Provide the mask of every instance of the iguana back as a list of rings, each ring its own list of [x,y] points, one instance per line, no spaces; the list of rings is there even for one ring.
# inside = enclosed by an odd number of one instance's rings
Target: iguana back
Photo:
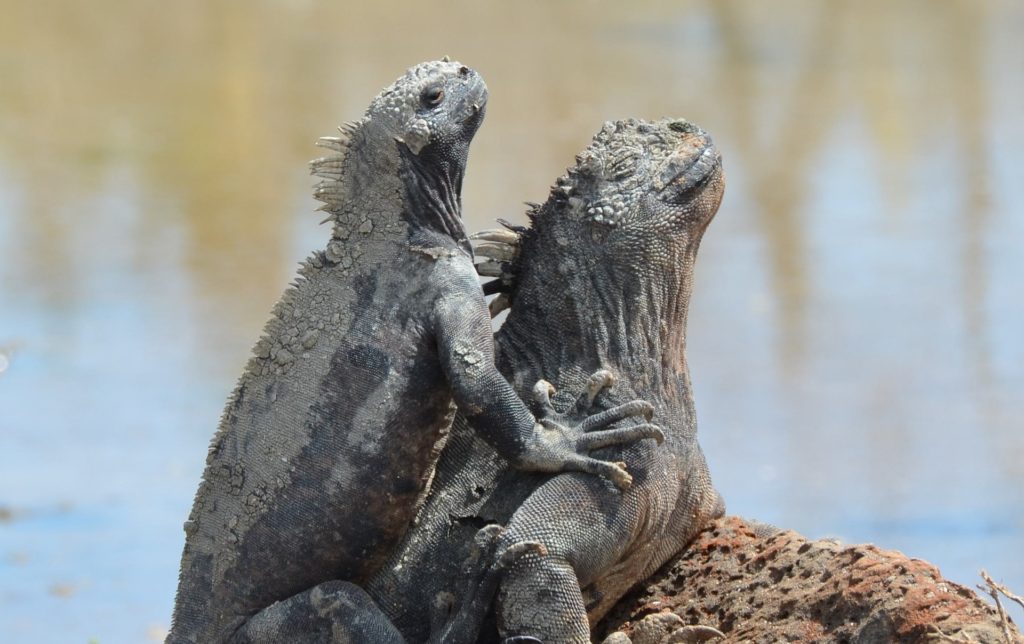
[[[454,291],[475,294],[482,302],[457,210],[467,147],[481,120],[487,89],[477,74],[457,63],[444,61],[416,66],[374,100],[363,119],[342,129],[345,136],[320,140],[339,154],[313,161],[313,172],[325,178],[315,192],[331,215],[333,230],[330,242],[303,262],[297,278],[278,302],[224,411],[185,530],[186,540],[170,641],[215,641],[226,638],[248,617],[267,606],[328,579],[358,580],[373,571],[409,522],[452,416],[451,393],[439,361],[432,315],[438,300]],[[398,138],[416,154],[441,127],[448,127],[455,152],[446,171],[452,217],[426,218],[408,203]],[[439,126],[420,112],[421,102],[452,102]],[[409,251],[413,238],[433,249],[432,254]]]
[[[330,243],[303,263],[298,279],[280,300],[228,405],[210,450],[187,530],[170,642],[281,641],[351,637],[381,638],[380,633],[362,633],[350,615],[365,598],[355,585],[376,570],[408,526],[435,463],[457,401],[467,422],[513,467],[545,471],[573,470],[602,475],[627,488],[631,477],[618,465],[589,457],[590,446],[628,443],[663,434],[647,423],[629,429],[593,431],[583,440],[551,418],[535,418],[495,367],[490,321],[461,219],[460,193],[470,142],[482,118],[487,89],[477,73],[457,63],[445,61],[416,66],[373,101],[364,119],[345,128],[346,138],[321,140],[341,154],[313,161],[313,172],[326,179],[315,189],[335,225]],[[591,431],[650,409],[648,404],[635,400],[613,416],[589,424]]]

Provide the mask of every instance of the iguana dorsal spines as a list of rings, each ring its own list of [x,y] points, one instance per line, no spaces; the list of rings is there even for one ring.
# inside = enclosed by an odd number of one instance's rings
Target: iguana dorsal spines
[[[208,452],[206,466],[186,528],[180,580],[169,642],[237,642],[332,641],[357,636],[348,601],[364,601],[356,585],[377,570],[413,519],[445,439],[457,402],[476,431],[516,468],[551,472],[573,470],[602,475],[625,489],[630,475],[614,463],[590,458],[588,444],[556,418],[535,418],[494,365],[492,328],[461,222],[460,191],[470,143],[481,121],[488,91],[479,75],[458,63],[436,62],[417,66],[374,100],[362,121],[346,129],[347,140],[330,141],[342,158],[313,163],[314,172],[331,174],[315,188],[336,223],[325,249],[312,252],[276,306],[227,405]],[[585,434],[590,441],[624,443],[662,435],[658,427],[643,423],[624,434],[612,429]]]

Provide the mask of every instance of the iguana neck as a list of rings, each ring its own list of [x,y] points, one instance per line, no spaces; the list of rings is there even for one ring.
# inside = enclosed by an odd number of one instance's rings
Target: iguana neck
[[[681,383],[689,391],[689,377],[685,354],[688,304],[692,290],[692,268],[699,241],[686,246],[674,256],[638,259],[633,265],[658,268],[647,272],[623,270],[622,263],[598,257],[579,258],[568,256],[566,247],[553,244],[543,249],[534,241],[559,237],[546,233],[533,237],[524,245],[515,297],[505,330],[518,358],[536,366],[536,372],[550,378],[571,364],[585,372],[602,367],[609,368],[642,390],[661,389],[669,399],[678,397]],[[548,298],[531,297],[535,293],[548,293]],[[553,293],[562,293],[562,297],[549,297]],[[649,249],[636,249],[641,254]]]
[[[472,253],[461,215],[461,191],[465,165],[465,158],[447,158],[435,154],[431,146],[421,150],[419,154],[414,153],[404,144],[398,143],[401,167],[399,173],[404,184],[405,206],[403,213],[410,227],[410,239],[413,244],[428,244],[429,233],[435,233],[451,239],[462,249]]]
[[[430,145],[415,154],[368,118],[345,126],[343,130],[344,138],[324,138],[321,142],[340,153],[312,161],[313,173],[325,179],[314,189],[314,196],[326,204],[321,208],[331,214],[328,220],[333,221],[332,244],[347,244],[357,231],[363,233],[375,230],[392,238],[417,244],[437,245],[439,237],[471,253],[461,218],[461,190],[466,155],[463,149],[451,158],[437,158]]]

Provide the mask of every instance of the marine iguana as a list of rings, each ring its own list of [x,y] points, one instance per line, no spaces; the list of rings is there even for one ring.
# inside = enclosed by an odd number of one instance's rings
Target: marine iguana
[[[650,424],[584,435],[552,418],[534,417],[493,365],[493,336],[461,217],[460,192],[470,143],[483,117],[488,92],[479,74],[460,64],[446,60],[416,65],[373,100],[363,118],[342,128],[344,136],[319,140],[338,154],[312,161],[312,172],[325,179],[314,190],[334,225],[330,242],[303,262],[296,280],[277,304],[220,421],[189,519],[169,642],[328,640],[361,628],[348,618],[362,600],[348,582],[359,582],[375,571],[411,521],[448,429],[456,400],[472,427],[514,467],[545,471],[577,470],[606,476],[625,489],[631,480],[621,466],[586,456],[591,446],[663,436]],[[652,410],[646,402],[632,401],[611,417],[590,420],[587,430]]]
[[[725,186],[719,154],[706,132],[683,120],[627,121],[606,124],[570,171],[556,182],[546,203],[530,210],[531,228],[487,237],[498,245],[518,238],[518,257],[513,244],[487,251],[502,260],[484,265],[482,273],[505,276],[487,290],[508,292],[511,313],[497,334],[498,366],[524,398],[532,390],[535,409],[554,416],[556,408],[569,408],[561,417],[568,422],[598,410],[614,410],[623,399],[642,398],[651,401],[667,439],[661,448],[650,441],[596,452],[607,458],[625,461],[635,480],[624,494],[598,478],[566,473],[553,476],[514,471],[458,416],[438,465],[429,496],[398,548],[367,586],[368,594],[409,642],[427,638],[428,613],[436,594],[458,586],[459,567],[480,525],[508,524],[500,539],[505,544],[536,540],[548,549],[545,555],[528,554],[513,564],[500,586],[494,620],[483,632],[480,642],[507,641],[590,642],[589,628],[632,586],[647,577],[724,510],[697,440],[694,404],[685,354],[686,320],[696,254],[703,233],[717,210]],[[533,385],[543,375],[559,388],[552,400],[549,387]],[[609,391],[610,375],[602,367],[622,375],[621,385]],[[591,392],[573,405],[569,393],[582,388]]]

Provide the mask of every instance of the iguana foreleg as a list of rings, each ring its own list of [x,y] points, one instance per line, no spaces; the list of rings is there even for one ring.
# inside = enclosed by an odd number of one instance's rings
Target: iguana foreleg
[[[600,572],[623,566],[625,573],[644,565],[645,552],[631,552],[630,545],[635,535],[664,530],[665,526],[652,524],[647,511],[664,499],[674,498],[675,490],[662,490],[663,495],[653,494],[646,482],[652,470],[670,465],[657,459],[660,452],[650,443],[637,443],[620,452],[625,464],[640,484],[621,493],[599,479],[568,473],[554,477],[533,493],[513,515],[501,538],[505,544],[534,540],[545,545],[546,552],[530,554],[519,559],[504,576],[498,596],[497,611],[499,630],[507,642],[530,641],[590,644],[588,612],[601,598],[585,597],[582,589]],[[610,387],[614,380],[609,372],[602,370],[593,374],[568,417],[585,418],[578,426],[583,432],[592,425],[606,425],[637,414],[628,403],[595,413],[593,403],[603,389]],[[554,412],[547,395],[541,388],[542,381],[534,390],[534,401]],[[579,440],[588,442],[592,449],[607,445],[599,435],[583,433]],[[644,425],[602,432],[628,432]]]

